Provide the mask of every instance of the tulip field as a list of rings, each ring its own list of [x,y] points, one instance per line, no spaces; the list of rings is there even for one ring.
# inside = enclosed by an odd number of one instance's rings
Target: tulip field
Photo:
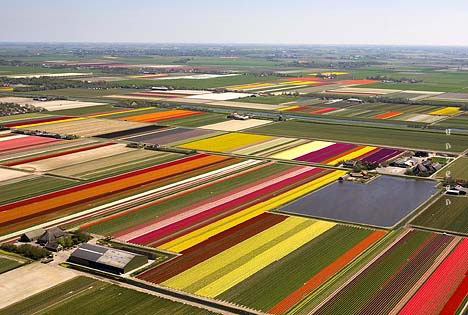
[[[131,189],[154,184],[164,183],[171,180],[171,177],[176,177],[183,176],[184,173],[188,174],[215,166],[229,163],[230,158],[218,156],[202,155],[198,155],[184,158],[154,166],[91,182],[66,189],[15,202],[5,204],[0,207],[0,234],[2,234],[40,222],[63,216],[74,212],[73,206],[79,206],[84,202],[103,201],[101,200],[111,198],[116,194],[130,191]]]
[[[409,149],[397,146],[380,146],[356,137],[350,142],[338,142],[311,131],[303,132],[300,128],[289,133],[255,133],[278,124],[293,124],[289,122],[275,123],[268,119],[230,120],[223,114],[176,108],[167,109],[152,107],[111,109],[95,111],[74,116],[46,114],[23,115],[5,120],[0,136],[0,237],[2,241],[14,242],[24,233],[39,228],[59,227],[65,230],[80,230],[111,244],[155,252],[169,258],[163,261],[155,260],[125,276],[143,287],[172,292],[178,296],[238,307],[262,314],[456,314],[464,305],[468,291],[468,240],[463,237],[467,232],[465,216],[468,202],[465,196],[441,197],[440,182],[435,178],[418,179],[404,175],[390,176],[370,171],[370,179],[351,182],[345,175],[353,172],[342,162],[351,160],[383,165],[410,153]],[[231,88],[253,90],[288,85],[295,86],[325,84],[312,78],[308,80],[289,80],[263,85],[249,84]],[[76,135],[74,140],[56,139],[39,132],[34,135],[19,134],[18,130],[40,131]],[[350,109],[337,106],[313,108],[307,113],[326,116]],[[384,110],[372,115],[374,119],[387,120],[404,115],[403,111]],[[453,109],[437,107],[431,116],[450,116]],[[46,303],[42,294],[25,299],[30,303]],[[284,106],[284,112],[293,112],[302,106]],[[14,304],[9,308],[11,312],[22,308]],[[74,281],[59,285],[75,287]],[[450,199],[450,209],[443,205]]]
[[[313,309],[314,314],[338,314],[345,310],[349,314],[437,314],[445,307],[458,308],[461,302],[459,299],[460,291],[466,290],[464,281],[467,270],[466,259],[467,241],[458,237],[411,230],[407,230],[331,295]],[[454,305],[447,303],[451,300]]]
[[[340,143],[325,141],[313,141],[295,138],[287,138],[267,136],[243,133],[230,133],[183,144],[178,147],[182,148],[220,152],[231,152],[237,154],[249,155],[284,160],[290,160],[331,165],[335,165],[347,160],[358,160],[375,163],[380,163],[395,158],[404,151],[396,149],[362,145],[358,145],[349,143]]]
[[[281,314],[319,286],[363,251],[384,236],[385,232],[352,228],[329,222],[265,213],[225,231],[189,249],[182,251],[182,255],[168,263],[145,272],[137,277],[145,280],[208,297],[217,297],[266,311],[276,314]],[[298,274],[289,274],[292,279],[283,279],[288,273],[278,272],[282,269],[296,269]],[[325,254],[320,260],[306,259],[318,252]],[[340,245],[335,248],[326,243],[339,240]]]

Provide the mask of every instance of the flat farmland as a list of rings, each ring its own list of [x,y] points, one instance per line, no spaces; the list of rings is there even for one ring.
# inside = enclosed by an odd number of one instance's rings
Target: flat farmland
[[[76,116],[89,115],[103,113],[107,113],[113,111],[119,110],[120,109],[114,107],[111,105],[99,105],[97,106],[92,106],[79,108],[62,110],[53,111],[54,116],[55,115],[68,116]]]
[[[302,98],[295,96],[258,96],[256,97],[247,97],[234,100],[235,102],[254,103],[259,103],[266,104],[277,105],[285,103],[294,102],[299,100]]]
[[[169,162],[182,157],[182,155],[173,153],[165,153],[146,150],[136,150],[134,151],[114,156],[91,161],[84,161],[78,164],[57,169],[50,173],[61,176],[70,176],[88,180],[95,180],[117,175],[140,169],[146,168],[151,166]]]
[[[123,131],[148,126],[148,125],[144,123],[115,120],[103,120],[91,118],[87,119],[70,120],[54,124],[49,124],[37,126],[25,127],[23,128],[50,132],[64,134],[68,134],[80,136],[95,136],[104,133],[109,133]]]
[[[103,89],[96,89],[74,88],[69,88],[67,89],[59,89],[51,90],[35,91],[27,92],[27,94],[35,95],[54,96],[78,97],[89,98],[98,98],[103,96],[114,95],[118,95],[128,93],[132,90],[115,88]]]
[[[198,80],[188,79],[178,79],[158,80],[157,83],[160,86],[170,86],[179,89],[202,89],[222,87],[240,84],[248,84],[258,82],[259,80],[266,81],[273,81],[278,80],[278,77],[271,76],[265,77],[261,77],[253,75],[248,74],[246,75],[233,76],[225,77],[221,77],[209,79],[202,79]],[[155,81],[151,80],[138,79],[129,80],[119,81],[114,84],[121,85],[130,85],[145,86],[150,87],[155,85]]]
[[[459,158],[438,172],[435,176],[440,178],[445,177],[446,173],[446,172],[450,171],[450,176],[454,179],[468,180],[468,157],[463,156]]]
[[[206,315],[214,313],[188,305],[167,300],[151,295],[97,280],[91,278],[80,276],[49,289],[43,291],[14,304],[0,310],[1,313],[6,315],[11,314],[35,314],[45,312],[48,314],[75,314],[79,313],[88,314],[122,314],[123,312],[127,314],[144,314],[165,315],[169,314],[180,315]]]
[[[26,114],[20,114],[8,116],[4,116],[0,117],[0,123],[4,124],[5,123],[9,123],[17,121],[21,121],[31,119],[46,117],[51,116],[47,114],[35,113],[28,113]]]
[[[238,131],[255,127],[271,123],[271,121],[267,120],[254,119],[251,119],[247,120],[231,120],[223,122],[212,124],[201,126],[198,128],[211,130],[228,131]]]
[[[450,259],[450,251],[460,241],[456,237],[410,230],[398,238],[396,242],[384,249],[380,255],[358,273],[349,281],[323,303],[311,310],[317,314],[357,314],[365,313],[374,315],[398,313],[408,299],[412,290],[417,290],[426,279],[433,265],[437,266],[438,260],[445,259]],[[426,304],[440,306],[445,304],[445,298]],[[449,279],[443,284],[452,286]],[[438,314],[429,312],[424,314]]]
[[[369,103],[367,104],[362,104],[334,110],[322,114],[329,116],[346,117],[355,119],[356,118],[368,118],[378,120],[386,120],[384,119],[416,122],[431,123],[445,118],[439,116],[431,115],[431,113],[444,108],[439,106],[425,105],[392,104],[374,103]]]
[[[66,179],[56,178],[47,176],[43,176],[31,175],[31,177],[26,180],[3,185],[1,186],[2,192],[0,196],[0,204],[3,204],[28,198],[41,194],[50,192],[68,187],[70,187],[78,184],[78,182]]]
[[[111,144],[99,147],[91,148],[88,150],[83,150],[79,152],[75,152],[70,154],[63,154],[59,156],[47,158],[42,160],[28,162],[15,165],[15,168],[23,170],[38,172],[45,172],[81,163],[84,161],[90,161],[97,160],[116,155],[124,154],[135,150],[130,148],[129,148],[124,144]]]
[[[184,141],[187,142],[194,138],[200,138],[209,137],[212,131],[206,130],[193,129],[185,128],[169,128],[158,132],[150,133],[139,136],[122,139],[127,141],[138,142],[152,144],[157,144],[164,145],[176,142]]]
[[[468,197],[452,196],[443,196],[434,203],[429,206],[426,210],[411,221],[412,225],[449,231],[468,234]]]
[[[451,148],[446,149],[447,135],[441,131],[423,131],[407,128],[377,128],[358,125],[354,125],[319,123],[315,123],[292,121],[274,123],[249,130],[256,133],[281,136],[306,137],[331,140],[361,143],[398,147],[404,147],[421,149],[460,152],[464,151],[468,146],[468,136],[454,133],[450,137]]]
[[[366,251],[368,247],[372,245],[385,234],[380,231],[375,231],[347,226],[337,225],[275,263],[266,267],[220,295],[219,299],[229,301],[273,314],[282,314],[299,302],[305,297],[313,293],[324,282],[359,255]]]
[[[464,114],[459,116],[449,118],[439,122],[437,125],[438,126],[449,128],[460,129],[468,129],[468,114]]]
[[[70,69],[57,69],[45,68],[38,65],[30,66],[9,66],[3,65],[1,66],[0,67],[0,73],[3,75],[16,75],[25,74],[48,73],[66,73],[70,72]],[[86,73],[90,71],[86,69],[79,70],[75,69],[74,69],[73,72],[82,72]]]
[[[76,273],[67,269],[34,262],[2,274],[0,274],[0,278],[2,285],[0,288],[0,293],[4,298],[0,303],[0,309],[11,306],[42,291],[53,287],[68,280],[75,278]],[[1,309],[0,312],[3,313]]]
[[[226,180],[219,182],[216,176],[212,179],[206,174],[209,179],[214,180],[212,184],[204,185],[199,185],[189,190],[177,198],[169,198],[155,204],[150,204],[134,212],[130,211],[117,216],[111,216],[104,220],[95,222],[91,224],[86,225],[86,229],[91,232],[106,235],[113,235],[123,240],[129,240],[143,234],[150,232],[145,229],[138,233],[135,233],[139,225],[143,225],[151,220],[158,221],[159,218],[170,217],[172,212],[176,213],[177,209],[184,209],[202,202],[211,196],[215,196],[229,193],[229,191],[238,189],[253,182],[262,177],[269,177],[280,172],[284,172],[292,168],[285,165],[262,165],[263,167],[251,167],[257,164],[241,162],[224,168],[226,171],[239,173],[240,170],[244,170],[237,176],[231,173],[227,173]]]
[[[57,219],[62,219],[75,212],[90,208],[94,205],[112,201],[113,198],[135,194],[135,190],[140,192],[162,183],[166,184],[172,180],[180,180],[180,177],[189,176],[196,172],[203,172],[212,167],[218,167],[235,160],[225,157],[202,155],[197,155],[158,165],[91,182],[85,183],[68,189],[64,189],[21,201],[11,202],[0,207],[2,210],[0,219],[2,227],[1,232],[5,234],[30,226],[32,222],[36,223]]]
[[[418,80],[423,80],[423,83],[376,83],[363,86],[361,87],[372,88],[390,89],[403,90],[433,91],[438,92],[449,92],[462,93],[466,92],[466,88],[468,87],[468,74],[466,71],[451,73],[447,72],[425,71],[418,71],[417,75],[412,73],[411,77]],[[363,77],[372,74],[382,74],[384,73],[380,70],[369,72],[367,71],[361,72]],[[397,76],[403,76],[408,75],[403,72],[390,72],[386,75]],[[359,77],[359,70],[353,73]]]
[[[197,115],[186,117],[169,119],[164,122],[165,124],[186,127],[199,127],[204,125],[217,123],[222,122],[227,120],[226,116],[228,116],[224,114],[212,113],[205,113],[202,115]]]
[[[154,268],[138,276],[139,278],[200,295],[225,300],[274,314],[281,314],[314,290],[353,259],[382,237],[386,233],[370,230],[343,226],[328,222],[265,213],[259,217],[219,234],[215,238],[209,239],[191,249],[183,251],[181,256],[163,266]],[[323,253],[318,260],[316,256],[317,252]]]
[[[0,274],[16,268],[22,265],[23,263],[18,262],[17,260],[5,258],[4,256],[0,255]]]

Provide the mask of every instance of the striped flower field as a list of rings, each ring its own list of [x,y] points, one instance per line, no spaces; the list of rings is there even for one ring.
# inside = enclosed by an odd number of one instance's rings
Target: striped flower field
[[[166,189],[151,196],[146,202],[86,224],[81,227],[95,233],[111,234],[119,240],[176,252],[181,252],[222,232],[293,200],[334,181],[345,173],[341,171],[335,171],[303,166],[293,166],[253,160],[247,160],[218,170],[193,178],[193,183],[199,182],[199,185],[189,186],[184,191],[177,187]]]
[[[265,213],[219,234],[181,252],[182,255],[161,266],[151,269],[138,276],[141,279],[204,296],[217,298],[238,303],[274,314],[281,314],[328,279],[383,236],[384,232],[347,227],[329,222]],[[296,273],[285,272],[281,269],[298,269]],[[333,242],[339,246],[330,246]],[[315,255],[321,253],[320,258]],[[315,256],[315,259],[307,259]]]
[[[466,259],[467,241],[457,237],[412,230],[407,230],[401,236],[366,266],[356,274],[340,288],[312,310],[316,314],[339,314],[344,311],[348,314],[438,314],[454,294],[463,281],[468,268]]]
[[[211,151],[216,152],[226,152],[263,157],[267,157],[284,160],[291,160],[329,165],[335,165],[347,160],[359,160],[374,163],[380,163],[395,158],[403,152],[402,150],[344,143],[338,143],[326,141],[312,141],[303,139],[287,138],[282,138],[250,134],[230,133],[180,145],[181,148]]]
[[[203,114],[203,112],[199,112],[183,110],[170,110],[172,111],[167,111],[152,113],[121,118],[119,119],[122,120],[140,122],[155,122],[167,120],[171,119],[180,118]]]
[[[0,233],[4,234],[28,225],[32,222],[38,223],[42,220],[50,219],[62,215],[77,205],[109,196],[158,181],[164,180],[174,176],[191,172],[199,169],[204,170],[212,165],[220,165],[233,159],[226,157],[206,155],[196,155],[171,162],[108,178],[62,190],[48,194],[0,206]]]
[[[62,140],[51,138],[32,136],[20,135],[13,134],[8,136],[0,138],[0,153],[2,154],[7,153],[34,148],[45,145],[48,145],[54,143],[58,143]]]

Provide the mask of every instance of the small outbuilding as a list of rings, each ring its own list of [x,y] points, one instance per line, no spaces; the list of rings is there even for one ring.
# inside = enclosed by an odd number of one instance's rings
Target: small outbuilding
[[[40,236],[42,236],[45,232],[45,230],[41,228],[39,228],[25,233],[21,235],[20,240],[22,242],[34,242],[38,240]]]
[[[50,242],[45,245],[45,248],[50,251],[55,252],[61,251],[64,248],[58,242],[54,241],[52,242]]]
[[[144,265],[149,261],[147,256],[97,245],[89,244],[83,244],[71,254],[68,260],[69,262],[95,269],[116,274],[123,274],[140,267]]]

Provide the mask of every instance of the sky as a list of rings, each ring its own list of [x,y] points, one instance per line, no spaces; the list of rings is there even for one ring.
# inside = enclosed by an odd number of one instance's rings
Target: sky
[[[216,0],[152,0],[39,0],[0,0],[0,42],[124,42],[147,43],[247,43],[270,44],[359,44],[420,45],[445,45],[468,46],[468,0],[337,0],[333,1],[301,0]]]

